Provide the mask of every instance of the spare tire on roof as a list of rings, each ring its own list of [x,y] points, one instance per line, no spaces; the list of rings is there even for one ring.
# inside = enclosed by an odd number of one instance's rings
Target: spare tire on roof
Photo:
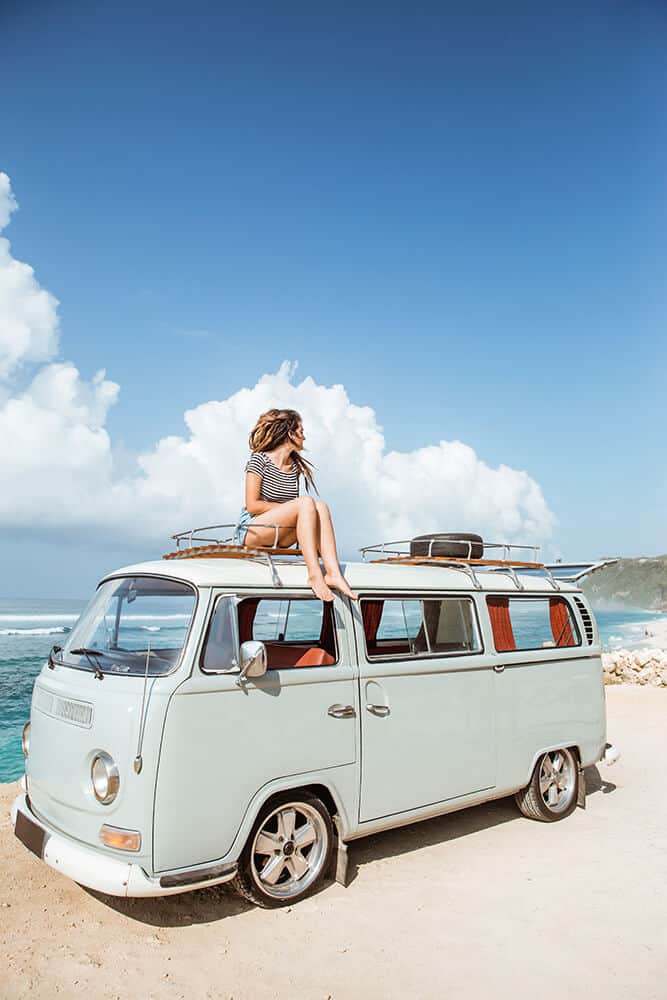
[[[435,556],[466,559],[481,559],[483,555],[483,541],[480,535],[461,532],[457,533],[434,533],[417,536],[410,541],[410,556]]]

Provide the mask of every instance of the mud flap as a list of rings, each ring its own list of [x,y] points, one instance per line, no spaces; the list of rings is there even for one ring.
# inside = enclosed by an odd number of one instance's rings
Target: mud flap
[[[334,875],[335,881],[342,885],[343,887],[347,887],[348,862],[348,850],[347,845],[343,839],[343,831],[339,815],[335,815],[333,819],[337,834],[337,840],[335,856],[335,870]]]
[[[584,769],[582,767],[578,767],[578,787],[577,806],[583,809],[586,809],[586,782]]]

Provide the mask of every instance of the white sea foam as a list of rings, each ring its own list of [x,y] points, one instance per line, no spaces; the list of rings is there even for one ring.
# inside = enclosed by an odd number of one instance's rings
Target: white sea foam
[[[4,613],[0,614],[0,622],[53,622],[54,620],[58,622],[76,622],[80,616],[76,614],[54,612],[50,614],[36,614]]]
[[[0,629],[0,636],[41,636],[70,633],[71,629],[64,626],[56,626],[52,627],[19,629]]]
[[[140,626],[140,629],[145,631],[152,632],[159,632],[161,627],[157,626]]]
[[[123,622],[132,621],[158,621],[181,620],[189,620],[192,614],[183,613],[173,614],[145,614],[123,615],[122,620]]]

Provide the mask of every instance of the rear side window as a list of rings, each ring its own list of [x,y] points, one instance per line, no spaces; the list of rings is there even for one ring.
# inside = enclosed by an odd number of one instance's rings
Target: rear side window
[[[482,649],[473,603],[469,598],[447,597],[446,598],[362,599],[361,608],[367,655],[369,659],[401,657],[426,657],[437,655],[478,652]]]
[[[581,645],[581,639],[569,605],[562,597],[515,597],[496,596],[486,598],[496,650],[502,652],[561,647],[573,647]]]

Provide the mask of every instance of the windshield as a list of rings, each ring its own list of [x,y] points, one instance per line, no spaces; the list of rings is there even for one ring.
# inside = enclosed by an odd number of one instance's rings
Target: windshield
[[[148,674],[152,676],[169,673],[178,662],[195,606],[195,591],[188,586],[173,580],[143,577],[110,580],[101,585],[69,636],[61,655],[67,665],[109,673],[144,675],[148,665]]]

